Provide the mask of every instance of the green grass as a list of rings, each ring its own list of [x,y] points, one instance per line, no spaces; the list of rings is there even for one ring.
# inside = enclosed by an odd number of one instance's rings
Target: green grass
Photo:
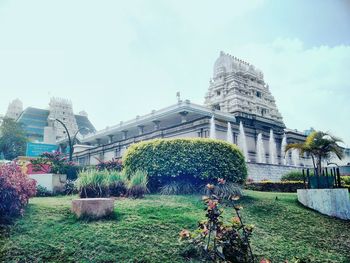
[[[91,221],[77,220],[70,212],[71,200],[75,197],[55,197],[35,198],[31,200],[24,216],[18,220],[8,229],[0,228],[0,261],[9,262],[138,262],[185,262],[180,254],[183,248],[178,241],[178,232],[184,228],[192,230],[196,228],[197,221],[204,217],[203,207],[199,196],[168,196],[150,195],[143,199],[117,199],[115,209],[115,217],[99,221]],[[253,250],[259,257],[263,255],[271,259],[275,262],[282,262],[295,256],[309,258],[314,262],[350,262],[350,223],[324,216],[303,207],[297,203],[295,194],[275,193],[267,193],[246,191],[246,196],[240,201],[244,207],[242,211],[244,221],[257,225],[252,240]],[[228,207],[225,211],[225,217],[231,217],[232,209]]]

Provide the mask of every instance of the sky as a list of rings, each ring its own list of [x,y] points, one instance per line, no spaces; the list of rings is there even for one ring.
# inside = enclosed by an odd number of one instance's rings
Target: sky
[[[10,101],[18,97],[26,107],[31,106],[41,108],[47,108],[51,96],[71,99],[76,113],[84,109],[98,130],[176,103],[176,92],[180,91],[182,99],[188,99],[192,102],[202,104],[212,76],[213,66],[221,50],[249,62],[262,70],[287,127],[302,131],[312,127],[318,130],[327,131],[342,138],[348,147],[350,144],[350,0],[273,0],[232,1],[192,0],[112,1],[64,0],[57,1],[37,0],[0,0],[0,113],[4,114]]]

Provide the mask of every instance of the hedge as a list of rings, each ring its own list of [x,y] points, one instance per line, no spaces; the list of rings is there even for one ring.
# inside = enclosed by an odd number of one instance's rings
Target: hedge
[[[278,182],[268,181],[262,181],[260,182],[254,182],[248,183],[245,185],[245,189],[258,191],[273,192],[297,192],[297,189],[304,189],[304,182],[302,181],[282,181]]]
[[[223,178],[230,182],[243,183],[247,176],[247,170],[243,155],[237,146],[223,141],[211,139],[197,138],[199,139],[159,139],[137,143],[132,145],[127,151],[123,159],[124,168],[127,174],[131,174],[139,170],[146,171],[150,179],[155,178],[193,178],[208,181]]]

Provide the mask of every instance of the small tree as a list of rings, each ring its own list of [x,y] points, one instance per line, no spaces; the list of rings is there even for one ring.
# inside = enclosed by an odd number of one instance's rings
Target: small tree
[[[21,125],[13,120],[8,118],[4,118],[0,127],[0,154],[1,152],[6,160],[12,160],[17,157],[25,154],[25,151],[27,139],[24,130]]]
[[[285,149],[285,153],[286,152],[291,149],[296,149],[300,151],[300,155],[306,153],[310,155],[312,159],[314,168],[320,176],[322,169],[322,161],[330,158],[332,154],[335,154],[340,160],[343,156],[343,152],[342,148],[337,144],[342,141],[341,139],[324,132],[318,131],[313,131],[306,139],[304,143],[296,143],[288,144]]]

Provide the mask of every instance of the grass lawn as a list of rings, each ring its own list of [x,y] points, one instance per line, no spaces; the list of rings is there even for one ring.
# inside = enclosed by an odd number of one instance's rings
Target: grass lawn
[[[167,196],[152,195],[140,200],[122,199],[116,201],[115,218],[92,222],[76,220],[70,211],[71,200],[75,197],[59,197],[37,198],[32,199],[24,217],[18,220],[8,229],[0,228],[0,259],[5,262],[74,262],[181,262],[185,261],[180,254],[182,248],[178,241],[178,232],[184,228],[192,230],[196,228],[196,222],[204,217],[203,206],[199,196]],[[313,262],[350,262],[350,223],[324,216],[303,207],[297,203],[295,194],[269,193],[246,191],[246,196],[239,202],[245,207],[242,211],[244,221],[257,225],[252,240],[253,251],[260,257],[264,255],[276,262],[282,262],[295,256],[308,258]],[[228,207],[225,211],[226,217],[232,216],[232,210]]]

